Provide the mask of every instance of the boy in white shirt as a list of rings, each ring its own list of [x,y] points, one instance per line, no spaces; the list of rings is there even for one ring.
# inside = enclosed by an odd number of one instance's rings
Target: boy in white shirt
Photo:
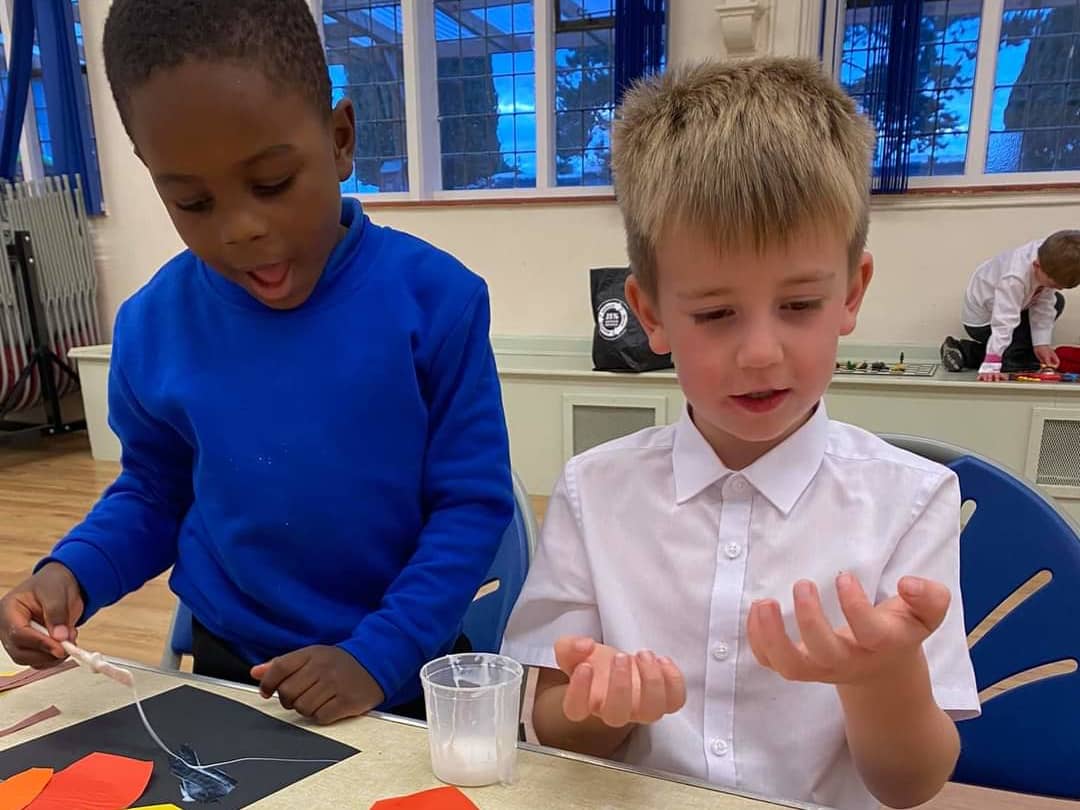
[[[998,255],[978,266],[967,286],[961,320],[971,340],[946,337],[940,349],[943,366],[951,372],[977,368],[979,381],[998,381],[1008,379],[1008,374],[1058,367],[1059,360],[1051,345],[1054,323],[1064,309],[1065,301],[1059,290],[1072,288],[1080,284],[1080,231],[1064,230]]]
[[[844,93],[811,61],[774,58],[672,69],[629,92],[615,124],[613,162],[633,273],[626,291],[656,353],[672,352],[688,408],[677,425],[649,429],[590,450],[569,462],[550,500],[538,551],[506,634],[503,652],[540,669],[530,720],[541,743],[703,779],[739,790],[855,810],[919,804],[935,795],[952,773],[960,746],[954,720],[980,711],[958,593],[959,490],[952,471],[891,447],[869,433],[828,419],[821,397],[831,380],[839,337],[851,332],[873,270],[865,250],[873,131]]]

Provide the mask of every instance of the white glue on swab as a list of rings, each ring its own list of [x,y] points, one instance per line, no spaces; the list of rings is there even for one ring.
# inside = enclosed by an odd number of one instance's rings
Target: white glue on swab
[[[247,757],[207,764],[193,764],[173,752],[162,740],[150,725],[142,706],[135,684],[132,672],[126,668],[111,663],[99,652],[90,652],[82,649],[70,641],[59,641],[60,645],[68,655],[82,666],[96,673],[105,675],[121,684],[131,688],[137,709],[143,724],[150,736],[164,752],[195,770],[202,771],[215,778],[220,778],[208,771],[223,766],[245,762],[282,762],[324,764],[336,764],[341,760],[256,757]],[[30,621],[30,627],[47,637],[52,638],[50,633],[41,625],[35,621]]]

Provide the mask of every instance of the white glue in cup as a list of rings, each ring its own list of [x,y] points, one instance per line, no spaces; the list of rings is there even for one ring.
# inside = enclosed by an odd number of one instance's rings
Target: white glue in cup
[[[446,656],[427,663],[420,671],[426,706],[431,760],[434,774],[441,781],[455,786],[472,787],[513,783],[515,771],[523,668],[517,661],[493,653],[466,653]]]

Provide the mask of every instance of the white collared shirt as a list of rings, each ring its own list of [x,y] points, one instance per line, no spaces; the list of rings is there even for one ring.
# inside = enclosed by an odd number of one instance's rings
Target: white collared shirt
[[[1039,286],[1033,275],[1033,265],[1043,240],[1036,240],[1001,254],[979,265],[969,282],[966,292],[962,314],[962,323],[971,326],[992,326],[992,332],[986,351],[988,355],[1000,357],[1011,342],[1013,332],[1019,324],[1022,311],[1028,308],[1033,345],[1050,345],[1056,314],[1056,295],[1053,289]]]
[[[646,648],[673,659],[686,676],[688,699],[682,711],[633,732],[617,758],[634,765],[692,776],[747,792],[853,810],[879,807],[860,779],[847,747],[841,708],[835,686],[789,682],[757,664],[744,634],[750,603],[765,597],[779,598],[791,638],[799,637],[793,614],[792,587],[799,578],[813,579],[819,587],[827,616],[837,626],[845,624],[835,591],[835,578],[843,569],[854,573],[875,602],[895,595],[898,578],[909,573],[941,581],[958,595],[960,499],[955,475],[946,468],[895,448],[863,430],[829,420],[822,403],[808,422],[782,444],[738,474],[726,469],[686,413],[677,425],[648,429],[592,449],[570,461],[550,500],[536,557],[506,632],[503,652],[527,665],[555,667],[552,644],[563,634],[586,635],[630,653]],[[978,715],[979,701],[965,637],[960,599],[955,598],[943,625],[925,644],[936,701],[958,719]]]

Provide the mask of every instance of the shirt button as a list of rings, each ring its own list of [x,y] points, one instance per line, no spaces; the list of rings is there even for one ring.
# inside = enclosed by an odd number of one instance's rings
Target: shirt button
[[[738,558],[741,555],[742,547],[738,542],[729,542],[724,548],[724,552],[728,558],[733,560]]]
[[[712,654],[715,660],[719,661],[723,661],[727,659],[730,651],[728,645],[722,642],[713,648]]]
[[[729,749],[728,745],[723,739],[716,738],[711,741],[710,747],[713,754],[718,757],[722,757],[726,755]]]

